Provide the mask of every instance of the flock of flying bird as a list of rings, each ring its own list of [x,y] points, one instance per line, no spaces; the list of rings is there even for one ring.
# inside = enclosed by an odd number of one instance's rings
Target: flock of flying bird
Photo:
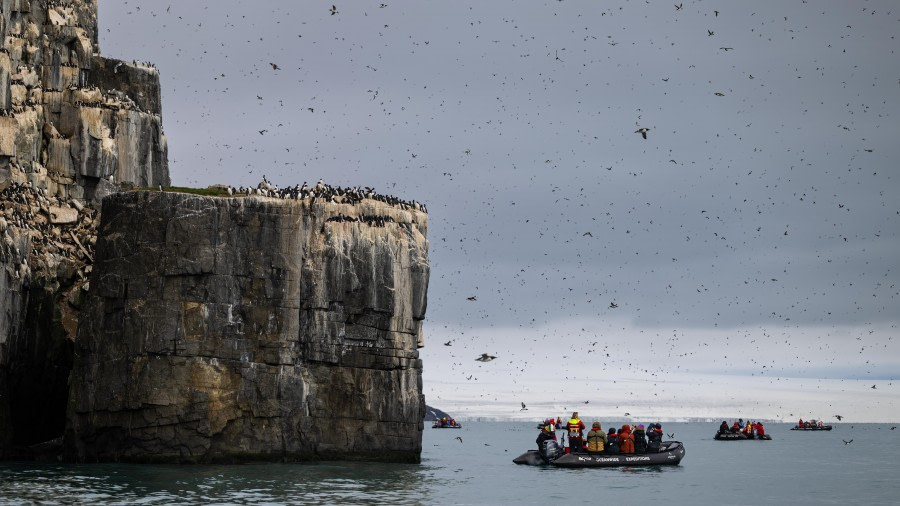
[[[415,27],[369,10],[366,17],[349,4],[322,6],[321,21],[336,15],[326,37],[318,38],[310,25],[291,35],[300,47],[290,54],[261,53],[274,45],[273,36],[249,48],[264,57],[249,79],[263,87],[297,74],[293,89],[304,95],[301,111],[309,111],[310,136],[296,135],[308,162],[345,169],[357,162],[366,171],[371,158],[384,165],[384,177],[420,193],[438,212],[431,216],[432,289],[429,320],[463,322],[441,339],[443,352],[480,347],[445,369],[463,379],[486,362],[485,371],[509,373],[514,381],[526,378],[526,361],[543,360],[540,333],[548,340],[560,337],[549,330],[555,322],[587,317],[648,319],[645,315],[664,312],[659,328],[682,328],[668,337],[663,330],[646,332],[661,357],[685,370],[710,351],[745,346],[756,351],[716,358],[711,368],[751,367],[758,374],[815,367],[790,335],[800,314],[825,308],[814,326],[838,323],[821,292],[834,292],[872,279],[891,287],[891,275],[837,279],[834,264],[849,263],[850,247],[821,241],[809,259],[791,256],[803,245],[786,242],[817,228],[805,216],[845,190],[863,195],[869,163],[858,158],[846,175],[808,166],[823,160],[805,140],[823,120],[813,111],[827,109],[847,95],[848,108],[840,129],[857,137],[836,142],[829,134],[820,136],[832,160],[869,134],[862,126],[893,112],[880,101],[881,83],[863,82],[868,59],[844,65],[853,56],[849,32],[810,51],[778,67],[790,44],[823,42],[812,21],[833,21],[804,6],[776,12],[763,6],[743,6],[721,13],[696,4],[676,3],[672,30],[662,28],[643,38],[621,20],[660,15],[641,5],[610,5],[601,21],[567,11],[569,4],[552,5],[573,33],[542,34],[526,22],[527,13],[508,13],[495,23],[471,11],[452,29],[452,46],[465,50],[450,61],[430,52],[449,42]],[[583,342],[601,341],[575,360],[607,355],[604,366],[632,371],[667,396],[664,375],[674,371],[658,363],[643,365],[603,339],[623,329],[611,323],[608,329],[588,329],[578,336]],[[819,213],[842,241],[868,248],[865,219]],[[484,336],[490,328],[507,324],[507,316],[539,340],[518,350]],[[842,287],[813,290],[804,298],[793,272],[799,264],[821,269]],[[695,342],[683,328],[708,327],[717,330],[745,323],[767,327],[765,337],[723,330],[718,341]],[[287,124],[295,112],[285,107],[286,116],[250,129],[267,133],[258,141],[275,142],[278,120]],[[830,342],[815,341],[821,356],[847,357]],[[842,78],[846,87],[877,89],[875,94],[840,94]],[[441,68],[443,80],[429,79],[428,59]],[[259,94],[253,105],[273,105],[268,88]],[[517,296],[528,291],[541,301],[529,308]],[[769,62],[743,57],[765,50],[773,52]],[[651,53],[662,54],[672,65],[648,64]],[[560,104],[572,121],[552,123]],[[346,73],[324,74],[318,58]],[[455,75],[478,75],[479,82],[457,83]],[[206,96],[234,96],[224,84]],[[417,72],[397,71],[392,54]],[[765,234],[772,222],[781,222],[776,239]],[[472,293],[472,278],[493,286]],[[746,290],[746,282],[761,285],[764,297]],[[533,143],[528,130],[540,130],[544,145]],[[497,104],[474,102],[475,89]],[[565,89],[579,101],[554,101]],[[891,204],[873,193],[871,201],[890,209]],[[740,274],[723,272],[738,258]],[[504,241],[517,257],[496,249]],[[869,306],[855,293],[853,307]],[[322,91],[331,78],[342,85]],[[514,96],[523,90],[528,96],[521,104]],[[508,276],[502,267],[519,262]],[[780,308],[767,321],[768,306]],[[665,292],[663,297],[644,296],[650,291]],[[260,153],[273,153],[272,146],[260,146]],[[750,261],[741,251],[759,253]]]

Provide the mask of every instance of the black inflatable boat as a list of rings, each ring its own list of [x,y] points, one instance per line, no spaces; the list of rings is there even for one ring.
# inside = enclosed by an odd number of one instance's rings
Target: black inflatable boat
[[[770,440],[773,438],[767,434],[760,436],[748,436],[741,432],[737,432],[733,433],[729,432],[727,433],[717,432],[714,438],[715,440],[724,441],[749,440]]]
[[[549,465],[559,467],[607,467],[630,466],[678,465],[685,454],[684,445],[679,441],[666,441],[661,444],[658,452],[626,454],[592,453],[564,453],[558,445],[554,444],[545,446],[545,451],[531,450],[514,459],[514,463],[522,465]]]
[[[832,430],[832,425],[825,425],[821,427],[817,426],[804,427],[798,426],[793,427],[789,430],[810,431],[828,431]]]

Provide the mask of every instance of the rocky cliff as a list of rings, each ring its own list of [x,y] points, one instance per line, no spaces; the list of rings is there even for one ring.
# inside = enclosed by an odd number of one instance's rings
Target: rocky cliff
[[[95,260],[76,342],[66,436],[68,456],[81,460],[196,462],[262,460],[355,459],[419,462],[425,404],[417,349],[421,344],[429,269],[427,258],[427,215],[419,210],[368,198],[352,203],[312,199],[252,197],[216,198],[165,192],[128,192],[104,199]]]
[[[68,457],[80,460],[192,462],[340,458],[419,461],[423,408],[419,353],[428,277],[426,216],[421,207],[359,191],[352,199],[295,188],[294,198],[269,198],[270,191],[247,190],[239,196],[216,198],[161,192],[117,192],[169,184],[166,139],[162,130],[159,77],[154,65],[102,58],[97,42],[96,0],[0,0],[0,289],[0,459],[55,456],[65,432]]]
[[[21,448],[62,435],[65,424],[67,386],[81,297],[91,268],[96,218],[95,203],[125,184],[152,186],[169,183],[166,141],[162,129],[158,71],[151,65],[102,58],[97,42],[97,3],[93,0],[0,0],[0,175],[0,422],[0,458],[22,457]]]

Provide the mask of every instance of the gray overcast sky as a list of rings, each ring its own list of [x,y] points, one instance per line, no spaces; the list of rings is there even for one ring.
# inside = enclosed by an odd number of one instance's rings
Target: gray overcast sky
[[[582,385],[599,385],[615,377],[659,390],[658,380],[697,386],[710,377],[766,378],[789,383],[780,393],[785,400],[807,388],[787,378],[860,381],[831,388],[828,399],[855,399],[846,409],[870,409],[900,417],[900,390],[892,383],[900,369],[897,322],[900,311],[900,171],[900,65],[900,7],[891,1],[684,1],[680,11],[670,2],[618,1],[385,1],[345,2],[220,0],[181,2],[100,0],[100,46],[107,57],[153,61],[160,69],[172,181],[178,185],[256,184],[263,175],[283,186],[323,178],[334,186],[362,185],[429,205],[432,273],[426,326],[425,387],[430,403],[464,408],[472,396],[504,402],[550,403],[560,385],[541,389],[540,378],[552,372]],[[712,390],[696,405],[729,404]],[[488,365],[472,361],[482,351],[501,357]],[[849,394],[876,395],[868,385],[881,384],[876,401]],[[636,128],[650,128],[645,141]]]

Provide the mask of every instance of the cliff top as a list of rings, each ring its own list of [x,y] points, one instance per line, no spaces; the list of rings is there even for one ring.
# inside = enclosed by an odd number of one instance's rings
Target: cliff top
[[[394,196],[380,194],[370,187],[339,187],[328,185],[321,180],[313,186],[308,186],[306,182],[301,185],[297,185],[281,188],[267,181],[265,177],[256,187],[234,187],[230,185],[215,185],[205,188],[197,188],[164,186],[135,188],[139,191],[163,191],[213,197],[246,197],[255,196],[297,201],[305,200],[343,204],[358,204],[367,199],[385,203],[403,210],[411,210],[427,213],[427,207],[415,200],[407,201]]]

